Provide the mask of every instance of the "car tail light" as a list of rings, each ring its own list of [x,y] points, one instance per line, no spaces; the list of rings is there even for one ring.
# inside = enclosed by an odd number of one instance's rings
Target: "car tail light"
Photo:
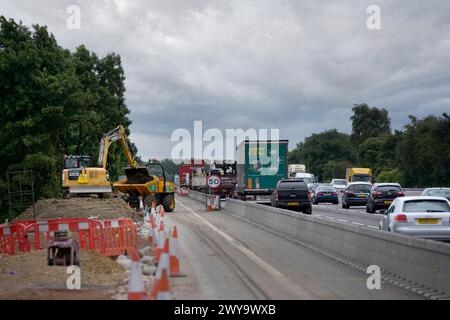
[[[275,198],[277,202],[279,198],[279,196],[278,192],[275,192]]]
[[[380,192],[376,191],[375,193],[374,191],[374,196],[377,197],[381,197],[382,196],[382,192]]]
[[[352,192],[347,192],[347,195],[351,197],[354,197],[356,195]]]
[[[402,223],[406,223],[407,221],[407,216],[404,214],[400,214],[396,216],[395,215],[394,221],[397,222]]]
[[[324,193],[321,192],[317,193],[317,196],[323,196],[323,194]]]
[[[308,192],[308,200],[311,200],[311,192]]]
[[[403,192],[397,192],[397,196],[400,197],[406,196],[405,195],[405,193]]]
[[[332,196],[337,196],[337,194],[338,193],[334,192],[333,191]]]

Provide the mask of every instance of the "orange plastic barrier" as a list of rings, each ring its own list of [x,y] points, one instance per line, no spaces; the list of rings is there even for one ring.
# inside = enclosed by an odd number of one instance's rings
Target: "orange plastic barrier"
[[[25,252],[33,250],[41,250],[46,248],[48,243],[51,239],[53,231],[67,231],[71,232],[74,238],[78,240],[81,249],[88,249],[92,251],[96,251],[105,256],[115,256],[125,254],[130,254],[134,257],[137,252],[137,240],[136,227],[130,219],[104,220],[103,221],[87,219],[57,219],[53,220],[27,220],[19,221],[11,225],[0,225],[0,254],[14,255],[17,252]]]

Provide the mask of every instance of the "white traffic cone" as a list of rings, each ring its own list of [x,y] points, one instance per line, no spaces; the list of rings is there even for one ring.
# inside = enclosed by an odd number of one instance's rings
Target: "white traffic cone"
[[[156,300],[172,300],[172,298],[170,290],[170,284],[167,269],[163,269],[161,279],[158,287]]]
[[[145,290],[144,282],[143,280],[141,268],[139,262],[133,261],[131,265],[130,276],[129,275],[128,288],[128,300],[146,300],[147,296]]]
[[[163,270],[167,270],[166,271],[170,270],[169,246],[169,239],[166,239],[165,242],[164,247],[161,254],[157,269],[155,275],[154,281],[154,286],[151,292],[150,297],[154,299],[157,298],[158,291],[160,282],[162,278],[162,274]]]
[[[174,226],[170,236],[169,247],[169,252],[170,260],[169,258],[170,267],[169,271],[170,275],[170,277],[181,277],[182,275],[180,271],[179,249],[178,244],[178,235],[177,228],[178,227]]]

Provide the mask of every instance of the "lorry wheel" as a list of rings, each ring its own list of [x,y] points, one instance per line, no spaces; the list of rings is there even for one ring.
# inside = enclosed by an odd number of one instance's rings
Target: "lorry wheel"
[[[173,194],[170,194],[165,196],[162,202],[163,207],[166,212],[173,212],[175,208],[175,199]]]

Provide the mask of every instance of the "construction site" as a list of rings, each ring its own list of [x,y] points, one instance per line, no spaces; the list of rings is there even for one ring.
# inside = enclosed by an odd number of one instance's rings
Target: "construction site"
[[[44,300],[93,300],[103,319],[106,311],[131,313],[136,307],[115,308],[119,300],[144,300],[145,314],[163,320],[153,312],[161,307],[169,318],[269,315],[278,319],[290,316],[279,307],[281,300],[450,300],[450,73],[444,71],[450,69],[450,1],[396,3],[384,0],[379,3],[342,1],[226,1],[207,0],[173,1],[86,0],[64,1],[0,0],[0,257],[0,300],[36,300],[30,304],[44,305]],[[51,305],[43,314],[50,316],[78,315],[85,309],[69,307],[57,314]],[[303,302],[291,304],[293,314],[304,313]],[[100,308],[101,301],[115,301],[113,308]],[[38,309],[18,307],[10,310],[28,309],[36,317]],[[312,307],[315,312],[337,309]]]
[[[0,226],[0,299],[155,299],[161,296],[170,299],[168,277],[179,275],[179,258],[175,255],[177,243],[177,227],[169,228],[164,215],[175,210],[175,186],[166,179],[164,168],[159,163],[140,166],[136,160],[123,127],[119,126],[105,134],[100,143],[98,165],[93,167],[91,159],[87,156],[70,155],[64,157],[64,169],[62,173],[62,186],[64,193],[60,199],[42,199],[34,202],[34,191],[26,185],[26,173],[18,172],[11,175],[12,182],[19,180],[19,188],[15,190],[13,182],[9,187],[10,205],[30,206],[11,221]],[[109,181],[107,166],[109,146],[118,141],[129,165],[124,170],[126,177],[114,184]],[[161,169],[160,176],[149,175],[154,164]],[[174,261],[170,270],[169,261]],[[28,180],[33,181],[32,175]]]

